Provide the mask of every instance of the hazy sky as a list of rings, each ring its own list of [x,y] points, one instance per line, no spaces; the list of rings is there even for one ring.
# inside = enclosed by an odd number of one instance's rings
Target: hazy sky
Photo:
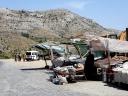
[[[84,17],[88,17],[88,18],[92,19],[97,22],[101,25],[108,28],[113,28],[121,30],[125,30],[126,27],[128,27],[128,0],[0,0],[0,7],[3,8],[19,9],[30,10],[44,10],[60,8],[68,9],[73,12],[77,13],[82,16]]]

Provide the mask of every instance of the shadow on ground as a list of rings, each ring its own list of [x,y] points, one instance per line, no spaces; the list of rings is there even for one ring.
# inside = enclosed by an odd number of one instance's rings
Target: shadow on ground
[[[35,70],[44,70],[45,69],[46,70],[45,66],[44,68],[29,68],[19,69],[24,71]]]
[[[124,90],[128,91],[128,84],[124,84],[112,83],[108,83],[103,86],[107,86],[115,88],[122,90]]]
[[[44,66],[46,67],[38,68],[29,68],[19,69],[22,70],[26,71],[29,70],[45,70],[49,69],[49,66]]]

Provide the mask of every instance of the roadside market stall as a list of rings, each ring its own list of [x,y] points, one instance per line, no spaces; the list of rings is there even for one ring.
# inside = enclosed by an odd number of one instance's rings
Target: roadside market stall
[[[93,40],[92,39],[91,44],[95,51],[96,50],[103,50],[108,52],[108,56],[107,56],[106,60],[98,60],[96,63],[99,65],[108,65],[106,66],[99,66],[103,68],[104,67],[106,67],[107,70],[104,71],[106,71],[105,75],[106,73],[106,79],[113,79],[111,80],[110,81],[110,82],[114,82],[128,84],[127,82],[128,80],[128,73],[127,75],[128,71],[128,64],[127,60],[128,60],[127,56],[117,56],[117,55],[113,57],[110,57],[110,53],[113,52],[121,54],[124,53],[122,54],[127,54],[128,52],[128,41],[123,41],[114,39],[106,38],[99,37],[95,38],[95,40]],[[112,75],[112,78],[107,78],[110,77],[111,77]]]
[[[53,67],[54,77],[52,81],[54,81],[54,78],[59,79],[66,78],[65,81],[66,79],[68,83],[75,82],[76,82],[76,77],[77,77],[81,76],[83,80],[84,79],[87,79],[85,78],[84,77],[84,64],[86,59],[84,58],[83,58],[86,54],[88,51],[88,45],[84,43],[74,43],[70,42],[72,43],[64,43],[65,45],[65,54],[62,56],[53,58],[52,61]],[[62,81],[64,80],[59,80]]]

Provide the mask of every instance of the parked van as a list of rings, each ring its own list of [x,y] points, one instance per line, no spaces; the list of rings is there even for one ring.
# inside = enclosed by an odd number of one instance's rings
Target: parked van
[[[27,61],[32,60],[39,60],[39,52],[37,51],[26,51],[26,59]]]

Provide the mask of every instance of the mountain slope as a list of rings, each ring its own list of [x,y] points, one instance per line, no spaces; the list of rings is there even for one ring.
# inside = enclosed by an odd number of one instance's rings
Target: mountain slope
[[[60,9],[45,11],[44,12],[38,11],[33,12],[21,10],[20,11],[5,9],[0,9],[0,29],[1,27],[2,31],[6,31],[23,32],[29,32],[35,29],[44,29],[55,34],[59,36],[64,35],[66,34],[71,35],[77,32],[88,32],[90,34],[100,35],[102,32],[102,34],[107,33],[111,33],[108,30],[92,20],[87,18],[82,17],[76,14],[64,9]]]
[[[113,33],[115,32],[103,27],[97,23],[90,19],[82,17],[65,9],[60,9],[45,11],[33,11],[17,10],[13,10],[5,8],[0,8],[0,52],[4,52],[8,53],[13,54],[15,50],[19,50],[21,51],[27,49],[33,44],[45,41],[46,38],[50,40],[54,40],[58,41],[64,37],[68,38],[73,37],[83,36],[83,34],[99,35],[110,34],[108,33]],[[26,37],[27,35],[27,39]]]
[[[23,37],[20,35],[14,32],[7,32],[3,31],[5,32],[0,32],[0,58],[3,54],[5,58],[6,56],[7,58],[10,57],[14,56],[15,52],[22,52],[29,49],[32,45],[36,44],[37,43],[33,41],[24,37]]]

